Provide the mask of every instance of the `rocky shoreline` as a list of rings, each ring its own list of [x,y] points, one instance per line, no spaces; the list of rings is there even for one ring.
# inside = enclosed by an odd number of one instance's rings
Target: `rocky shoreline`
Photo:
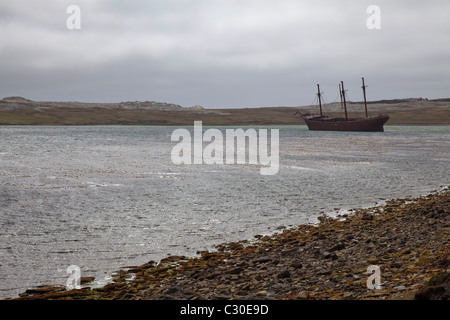
[[[352,210],[351,214],[331,218],[322,216],[318,225],[300,225],[269,236],[256,235],[254,241],[242,241],[218,245],[214,251],[199,252],[200,257],[169,256],[158,263],[151,261],[141,266],[120,271],[112,283],[97,289],[86,288],[67,291],[62,287],[45,288],[40,291],[30,290],[20,295],[19,300],[39,299],[90,300],[219,300],[227,299],[246,300],[329,300],[402,300],[421,299],[450,300],[450,187],[436,191],[427,196],[411,199],[407,198],[387,201],[384,205],[366,209]],[[373,274],[368,273],[368,266],[379,266],[381,288],[369,289],[367,285],[372,283]]]

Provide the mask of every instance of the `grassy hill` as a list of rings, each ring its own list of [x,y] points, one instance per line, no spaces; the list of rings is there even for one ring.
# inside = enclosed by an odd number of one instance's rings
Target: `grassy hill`
[[[184,108],[178,105],[151,101],[141,102],[99,103],[65,102],[37,102],[19,97],[8,97],[0,101],[0,125],[192,125],[194,121],[202,120],[204,125],[286,125],[305,124],[300,117],[294,117],[295,111],[318,113],[318,106],[248,108],[232,109],[204,109],[199,106]],[[422,100],[410,98],[390,100],[372,101],[368,102],[369,114],[373,115],[381,113],[389,113],[390,119],[386,125],[450,125],[450,99]],[[348,114],[352,117],[364,115],[364,108],[362,102],[348,102]],[[343,112],[338,104],[323,106],[324,112],[331,116],[342,116]]]

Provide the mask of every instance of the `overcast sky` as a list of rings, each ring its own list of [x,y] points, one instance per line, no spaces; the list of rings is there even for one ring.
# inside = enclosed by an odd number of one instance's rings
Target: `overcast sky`
[[[353,101],[362,100],[361,77],[366,78],[368,100],[416,97],[441,98],[450,96],[450,1],[378,0],[169,0],[2,0],[0,4],[0,97],[19,96],[38,101],[118,102],[152,100],[179,104],[186,107],[198,104],[208,108],[310,105],[314,101],[317,82],[321,85],[327,103],[338,99],[338,82],[343,80],[349,97]],[[71,4],[80,7],[80,29],[69,30],[67,23],[74,16],[66,10]],[[367,20],[374,21],[367,9],[371,4],[380,7],[380,29],[368,29]]]

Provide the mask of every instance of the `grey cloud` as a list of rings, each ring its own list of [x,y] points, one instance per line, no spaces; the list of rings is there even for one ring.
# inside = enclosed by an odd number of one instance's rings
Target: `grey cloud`
[[[78,1],[82,14],[82,30],[67,30],[65,10],[71,1],[46,1],[3,1],[0,7],[1,27],[0,66],[4,72],[0,76],[0,96],[18,95],[37,100],[117,101],[132,100],[156,100],[176,103],[187,106],[197,104],[209,107],[243,107],[309,104],[314,97],[315,84],[319,83],[333,100],[339,80],[349,81],[349,90],[355,88],[355,99],[359,98],[360,77],[365,76],[370,86],[369,97],[375,99],[409,97],[414,96],[444,97],[448,94],[450,66],[446,61],[450,55],[449,23],[446,15],[450,6],[437,1],[377,1],[381,9],[382,30],[368,30],[365,24],[368,16],[365,9],[372,3],[368,1],[272,1],[264,0],[192,1],[161,0],[145,1],[107,0]]]

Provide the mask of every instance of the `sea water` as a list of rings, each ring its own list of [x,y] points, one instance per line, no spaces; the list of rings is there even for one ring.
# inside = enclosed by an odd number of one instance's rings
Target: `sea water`
[[[385,126],[385,133],[325,132],[309,131],[303,126],[251,127],[256,128],[279,129],[279,172],[272,176],[261,176],[259,166],[246,164],[200,165],[175,165],[171,160],[171,151],[176,143],[171,141],[171,134],[177,127],[151,126],[0,126],[0,298],[13,298],[28,288],[41,285],[66,284],[68,266],[79,266],[82,276],[95,276],[99,285],[108,282],[112,273],[125,267],[159,260],[169,255],[195,256],[198,250],[207,250],[223,242],[252,239],[254,235],[274,233],[278,227],[317,222],[317,217],[324,214],[332,216],[351,208],[372,206],[385,199],[423,195],[450,183],[450,126]]]

